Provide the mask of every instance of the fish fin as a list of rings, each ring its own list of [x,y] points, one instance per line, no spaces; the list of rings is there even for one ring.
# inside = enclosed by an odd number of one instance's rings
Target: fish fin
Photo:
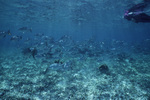
[[[32,28],[28,30],[30,31],[31,32],[32,32]]]
[[[7,35],[11,35],[11,33],[9,29],[7,33],[9,34]]]
[[[35,56],[36,55],[32,54],[33,57],[36,61],[35,57]]]
[[[7,36],[5,35],[2,37],[5,38]]]

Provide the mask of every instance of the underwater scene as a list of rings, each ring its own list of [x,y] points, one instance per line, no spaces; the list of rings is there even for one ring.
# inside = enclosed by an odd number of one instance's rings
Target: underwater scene
[[[0,100],[150,100],[150,0],[0,0]]]

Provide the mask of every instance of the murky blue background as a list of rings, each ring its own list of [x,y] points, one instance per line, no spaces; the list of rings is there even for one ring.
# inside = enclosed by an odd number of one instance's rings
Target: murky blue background
[[[29,33],[23,34],[23,38],[32,37],[37,33],[43,33],[49,36],[52,36],[56,38],[59,38],[64,35],[70,35],[76,40],[84,40],[92,37],[93,38],[97,41],[112,41],[113,39],[121,41],[132,42],[139,42],[150,38],[150,24],[148,23],[136,23],[128,21],[125,19],[123,17],[125,10],[142,1],[138,0],[139,1],[124,0],[123,1],[117,0],[112,0],[114,1],[106,0],[20,0],[1,0],[0,3],[0,30],[10,30],[13,35],[22,35],[22,34],[18,29],[22,27],[25,27],[32,28],[33,33]],[[9,37],[8,37],[0,41],[2,44],[7,45],[5,44],[9,42],[3,42],[8,39],[9,41]]]

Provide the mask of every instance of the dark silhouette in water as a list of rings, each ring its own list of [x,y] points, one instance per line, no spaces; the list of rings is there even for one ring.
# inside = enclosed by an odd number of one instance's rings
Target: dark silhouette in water
[[[31,52],[33,58],[35,59],[35,55],[37,55],[37,49],[35,47]]]
[[[13,41],[18,41],[22,39],[22,36],[12,36],[10,40]]]
[[[24,48],[22,52],[24,55],[28,55],[33,57],[35,60],[35,55],[37,55],[37,49],[35,48]]]
[[[144,0],[144,2],[150,2],[150,0]]]
[[[140,3],[136,5],[135,5],[126,11],[124,15],[124,18],[130,21],[133,21],[137,23],[140,22],[147,23],[145,22],[150,22],[150,16],[148,15],[144,12],[144,8],[147,7],[148,3],[150,3],[149,1],[150,1],[150,0],[145,0],[144,1],[144,3]]]
[[[32,28],[24,27],[22,27],[17,30],[24,32],[22,33],[27,32],[32,32]]]
[[[105,64],[104,64],[100,66],[99,69],[100,72],[105,74],[110,75],[109,69],[107,65]]]

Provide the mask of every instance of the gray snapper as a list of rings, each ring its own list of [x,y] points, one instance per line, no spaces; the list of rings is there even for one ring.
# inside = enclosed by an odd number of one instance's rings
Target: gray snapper
[[[13,41],[18,41],[22,39],[22,36],[12,36],[10,40]]]
[[[17,30],[24,32],[22,33],[28,32],[32,32],[32,28],[24,27],[22,27]]]

